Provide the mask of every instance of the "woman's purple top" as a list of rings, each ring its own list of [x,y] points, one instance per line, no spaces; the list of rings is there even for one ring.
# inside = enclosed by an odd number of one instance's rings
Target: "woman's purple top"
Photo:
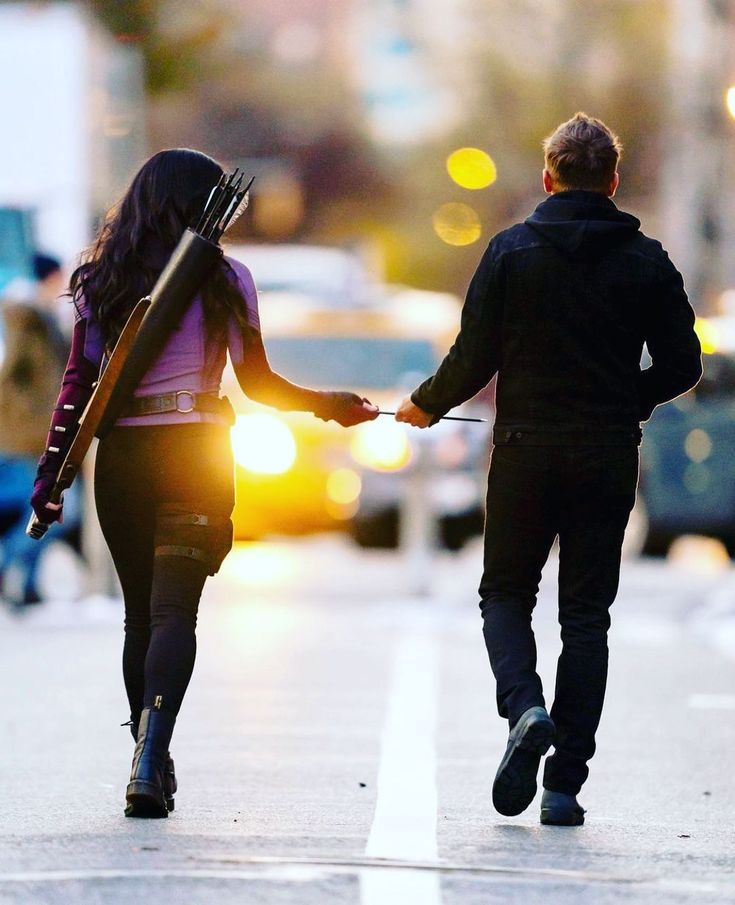
[[[167,342],[157,360],[142,379],[134,393],[135,397],[157,395],[179,390],[201,393],[219,392],[227,350],[234,365],[240,364],[244,357],[242,330],[233,316],[229,320],[226,333],[218,340],[208,340],[201,297],[197,296],[188,309],[180,325]],[[245,265],[227,256],[225,260],[229,263],[244,304],[248,324],[260,332],[257,291],[251,274]],[[121,418],[115,423],[120,426],[159,425],[176,423],[221,422],[220,418],[211,413],[194,411],[185,413],[176,412]],[[82,299],[78,309],[80,317],[87,321],[84,355],[98,370],[104,354],[104,345],[97,323],[91,319],[89,309]]]

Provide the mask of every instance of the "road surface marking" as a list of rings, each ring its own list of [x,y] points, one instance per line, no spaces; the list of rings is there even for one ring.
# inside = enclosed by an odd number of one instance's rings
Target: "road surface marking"
[[[228,856],[205,858],[200,860],[231,866],[186,868],[104,868],[13,871],[0,875],[0,884],[16,884],[59,883],[80,881],[132,879],[231,879],[236,880],[259,879],[290,880],[308,882],[332,875],[377,874],[406,875],[412,878],[425,873],[516,879],[524,881],[529,878],[553,882],[590,883],[625,885],[639,885],[658,881],[654,878],[609,875],[591,872],[549,868],[522,868],[518,867],[411,861],[374,861],[368,858],[340,858],[256,856],[238,858]]]
[[[306,865],[331,867],[338,871],[359,868],[374,870],[397,869],[405,872],[424,871],[437,871],[448,874],[462,873],[542,877],[557,879],[629,884],[643,882],[646,878],[628,875],[624,876],[559,868],[542,868],[432,861],[414,861],[386,859],[372,859],[368,857],[292,856],[246,856],[241,858],[229,855],[218,857],[209,855],[198,859],[211,864],[215,862],[236,865]]]
[[[366,857],[413,862],[435,862],[438,856],[436,832],[437,795],[436,778],[436,733],[438,688],[437,675],[438,669],[436,643],[433,636],[420,631],[404,635],[398,647],[389,695],[388,710],[383,731],[375,813],[365,852]],[[387,868],[381,871],[363,870],[360,876],[362,905],[441,905],[440,875],[436,872]]]

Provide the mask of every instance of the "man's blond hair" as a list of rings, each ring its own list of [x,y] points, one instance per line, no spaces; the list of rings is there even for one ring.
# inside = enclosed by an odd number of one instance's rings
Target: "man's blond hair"
[[[582,189],[592,191],[607,192],[615,174],[622,151],[622,146],[617,135],[600,120],[579,111],[569,120],[561,124],[543,142],[546,168],[551,175],[558,190]]]

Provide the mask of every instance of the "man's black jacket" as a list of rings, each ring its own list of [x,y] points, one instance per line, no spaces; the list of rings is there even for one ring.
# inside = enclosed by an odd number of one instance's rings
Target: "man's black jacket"
[[[680,275],[659,242],[640,233],[638,219],[617,209],[612,201],[600,193],[575,190],[557,193],[541,203],[527,220],[497,234],[490,243],[471,282],[463,309],[460,334],[436,373],[412,394],[413,402],[437,417],[476,394],[497,373],[495,440],[537,443],[603,443],[639,435],[639,422],[649,419],[654,407],[689,390],[702,376],[700,346],[693,328],[694,318]],[[644,342],[647,346],[653,363],[643,371],[640,365]]]

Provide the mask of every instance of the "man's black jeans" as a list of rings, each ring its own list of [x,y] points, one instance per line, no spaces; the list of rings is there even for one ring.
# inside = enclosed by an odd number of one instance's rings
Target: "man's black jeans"
[[[559,536],[559,618],[563,646],[557,669],[555,697],[551,715],[557,727],[555,753],[546,760],[543,784],[549,790],[577,795],[588,774],[587,762],[595,752],[595,734],[600,720],[607,678],[609,609],[617,593],[623,535],[635,498],[638,470],[638,448],[632,440],[625,446],[562,446],[496,445],[489,474],[484,571],[480,589],[485,641],[496,682],[498,711],[512,726],[529,707],[545,704],[540,679],[536,672],[536,649],[531,620],[542,570],[555,538]]]

